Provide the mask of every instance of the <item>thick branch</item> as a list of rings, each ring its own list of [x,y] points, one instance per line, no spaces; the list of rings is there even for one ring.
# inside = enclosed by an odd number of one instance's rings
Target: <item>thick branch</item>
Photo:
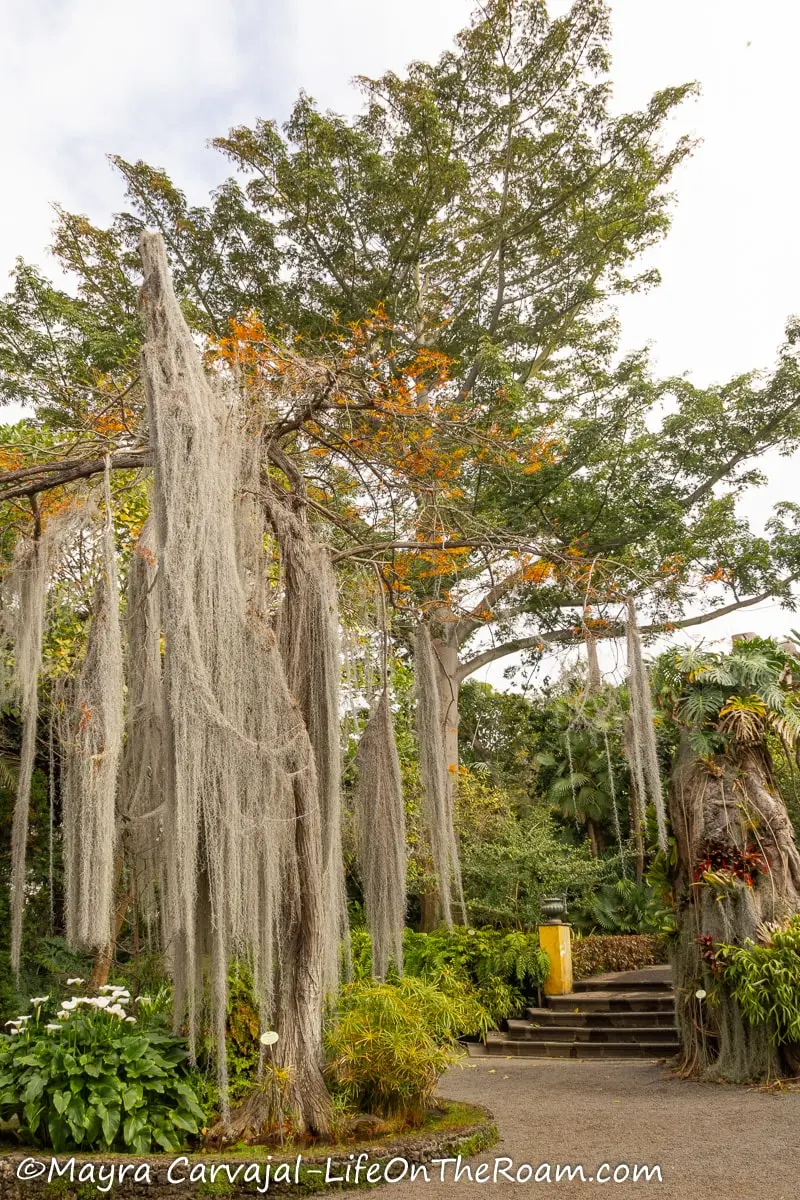
[[[458,622],[457,633],[457,639],[460,645],[478,628],[486,623],[486,613],[491,613],[497,601],[501,599],[524,579],[524,568],[519,568],[490,587],[481,600],[464,619]]]
[[[105,458],[67,460],[59,463],[47,463],[6,473],[0,476],[0,502],[23,497],[33,496],[45,491],[79,479],[84,479],[103,472],[105,468]],[[151,465],[151,456],[148,447],[140,450],[118,451],[110,455],[112,469],[137,469]]]
[[[529,649],[546,649],[549,645],[581,643],[585,638],[585,633],[580,627],[572,626],[539,634],[510,640],[481,652],[462,664],[458,673],[459,683],[481,668],[508,655]],[[640,632],[644,634],[664,633],[705,624],[730,613],[756,604],[772,597],[773,592],[764,592],[758,595],[717,608],[693,617],[655,623],[641,627]],[[592,628],[592,636],[596,639],[610,639],[624,636],[626,631],[623,625],[617,624],[606,629]]]
[[[460,548],[484,548],[487,544],[488,539],[445,539],[438,541],[425,542],[417,541],[389,541],[381,543],[365,543],[340,551],[333,555],[334,562],[364,554],[369,555],[389,550],[401,549],[416,550],[425,550],[434,549],[443,551]],[[496,546],[496,540],[491,543]]]

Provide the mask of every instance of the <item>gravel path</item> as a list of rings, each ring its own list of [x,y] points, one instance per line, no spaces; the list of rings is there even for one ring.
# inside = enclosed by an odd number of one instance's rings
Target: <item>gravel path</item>
[[[468,1163],[474,1176],[476,1164],[508,1155],[517,1168],[522,1164],[560,1164],[583,1165],[587,1181],[527,1182],[453,1180],[451,1165],[444,1183],[439,1178],[440,1167],[430,1168],[431,1181],[398,1182],[385,1190],[392,1200],[506,1195],[521,1198],[552,1195],[563,1197],[602,1195],[713,1200],[740,1197],[797,1200],[800,1194],[800,1091],[777,1093],[677,1081],[663,1066],[648,1062],[557,1062],[479,1058],[449,1072],[442,1081],[442,1093],[450,1098],[486,1104],[495,1115],[501,1138],[497,1146]],[[588,1182],[602,1163],[661,1165],[662,1182]],[[369,1194],[349,1191],[348,1196]]]

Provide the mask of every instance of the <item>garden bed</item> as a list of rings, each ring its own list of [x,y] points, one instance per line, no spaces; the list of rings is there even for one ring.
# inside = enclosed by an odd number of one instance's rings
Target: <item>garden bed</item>
[[[668,960],[666,940],[661,935],[641,934],[626,934],[622,935],[592,935],[582,938],[575,938],[572,943],[573,976],[576,981],[598,974],[635,970],[652,965],[665,964]]]
[[[301,1195],[360,1186],[379,1186],[389,1180],[412,1179],[414,1168],[443,1158],[470,1157],[495,1144],[498,1135],[492,1114],[484,1107],[444,1100],[442,1110],[431,1114],[420,1128],[390,1128],[380,1136],[325,1145],[288,1145],[282,1148],[261,1146],[233,1147],[221,1153],[189,1152],[143,1156],[116,1154],[59,1154],[38,1148],[12,1148],[0,1153],[0,1200],[87,1200],[104,1194],[158,1200],[163,1197],[241,1196],[293,1194]]]

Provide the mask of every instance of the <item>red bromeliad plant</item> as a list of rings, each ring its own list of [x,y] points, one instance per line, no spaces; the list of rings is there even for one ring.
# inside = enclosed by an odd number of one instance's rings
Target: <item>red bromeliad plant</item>
[[[694,871],[693,878],[695,883],[709,883],[739,880],[749,887],[753,887],[758,877],[769,872],[769,864],[761,851],[749,847],[742,849],[732,845],[720,845],[706,844],[700,848],[700,855]]]

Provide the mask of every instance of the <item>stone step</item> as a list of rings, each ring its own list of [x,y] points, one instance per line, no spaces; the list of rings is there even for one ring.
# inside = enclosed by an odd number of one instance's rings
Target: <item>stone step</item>
[[[635,1042],[622,1042],[531,1041],[524,1039],[511,1039],[506,1034],[489,1033],[486,1044],[469,1044],[470,1056],[498,1056],[543,1058],[590,1059],[604,1058],[613,1059],[631,1058],[650,1059],[660,1059],[672,1057],[678,1049],[677,1040],[655,1040]]]
[[[557,1012],[613,1012],[652,1011],[671,1012],[674,1008],[674,995],[672,991],[660,990],[652,990],[641,992],[614,992],[599,989],[599,991],[574,992],[567,995],[547,997],[548,1007]]]
[[[578,1026],[665,1027],[674,1027],[674,1012],[671,1006],[662,1010],[646,1011],[626,1009],[621,1011],[598,1010],[579,1012],[570,1010],[560,1011],[554,1009],[529,1007],[525,1012],[525,1019],[529,1022],[545,1027]]]
[[[672,971],[670,965],[659,965],[623,972],[608,973],[594,976],[575,982],[573,990],[577,992],[611,991],[616,993],[632,991],[639,992],[654,990],[663,991],[672,989]]]
[[[633,1042],[674,1042],[675,1048],[678,1046],[677,1031],[674,1027],[628,1026],[583,1026],[577,1025],[565,1026],[539,1025],[523,1020],[509,1020],[507,1032],[510,1039],[540,1042],[589,1042],[596,1043]]]

